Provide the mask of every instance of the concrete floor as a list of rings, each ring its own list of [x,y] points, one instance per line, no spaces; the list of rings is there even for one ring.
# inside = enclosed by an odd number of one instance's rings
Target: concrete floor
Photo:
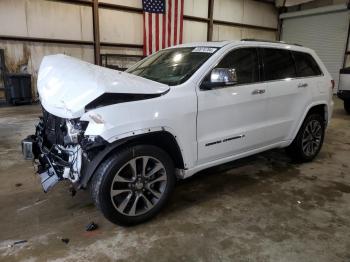
[[[336,100],[336,106],[332,122],[327,132],[325,143],[320,155],[313,163],[298,165],[291,163],[282,150],[275,150],[239,161],[208,170],[179,183],[170,202],[160,215],[146,224],[130,228],[124,228],[111,224],[103,218],[90,201],[88,192],[79,192],[74,198],[68,194],[68,185],[63,183],[47,194],[43,193],[31,163],[22,160],[19,143],[21,139],[32,132],[39,112],[39,106],[29,106],[0,108],[0,261],[84,261],[88,260],[103,261],[286,261],[350,261],[350,116],[346,115],[339,100]],[[98,223],[100,229],[86,233],[85,226],[91,221]],[[27,240],[26,243],[10,246],[16,240]],[[62,243],[61,238],[70,238],[69,244]]]

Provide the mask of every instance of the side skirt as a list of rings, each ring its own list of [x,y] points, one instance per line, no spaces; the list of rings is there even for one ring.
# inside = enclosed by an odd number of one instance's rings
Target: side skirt
[[[223,158],[206,163],[187,170],[181,170],[181,172],[178,172],[178,176],[183,179],[187,178],[202,170],[219,165],[233,161],[239,159],[256,154],[262,152],[275,148],[283,148],[287,146],[292,142],[288,140],[289,141],[283,141],[272,144],[271,145],[252,150],[242,153]]]

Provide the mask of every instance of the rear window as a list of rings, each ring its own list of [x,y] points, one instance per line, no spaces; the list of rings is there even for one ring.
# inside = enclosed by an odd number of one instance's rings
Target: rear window
[[[262,52],[264,67],[264,73],[266,81],[271,80],[279,80],[289,78],[295,78],[297,74],[296,75],[296,70],[293,58],[290,51],[288,50],[269,48],[263,48]]]
[[[293,51],[293,55],[295,60],[297,71],[297,76],[300,77],[317,76],[322,74],[320,69],[317,63],[311,55],[306,53]]]

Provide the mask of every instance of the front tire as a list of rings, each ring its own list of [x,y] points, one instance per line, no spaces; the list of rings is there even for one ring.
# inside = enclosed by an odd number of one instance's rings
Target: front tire
[[[312,113],[308,115],[304,121],[297,135],[290,146],[286,150],[289,155],[297,162],[309,162],[313,160],[318,154],[322,147],[324,139],[325,131],[325,122],[323,117],[319,114]]]
[[[170,197],[175,185],[175,178],[173,161],[166,152],[156,146],[148,145],[137,145],[122,149],[118,152],[114,153],[101,164],[95,173],[90,186],[90,190],[92,198],[97,208],[100,209],[104,216],[113,223],[124,226],[135,225],[147,221],[156,215],[162,208]]]
[[[349,113],[350,115],[350,100],[345,100],[344,103],[344,108],[348,115]]]

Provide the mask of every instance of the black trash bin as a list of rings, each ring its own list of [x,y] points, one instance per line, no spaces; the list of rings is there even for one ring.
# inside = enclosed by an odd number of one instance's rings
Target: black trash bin
[[[6,99],[9,104],[17,105],[20,104],[28,104],[32,102],[31,78],[31,74],[19,73],[12,73],[10,74],[6,74],[5,77],[5,89]]]

